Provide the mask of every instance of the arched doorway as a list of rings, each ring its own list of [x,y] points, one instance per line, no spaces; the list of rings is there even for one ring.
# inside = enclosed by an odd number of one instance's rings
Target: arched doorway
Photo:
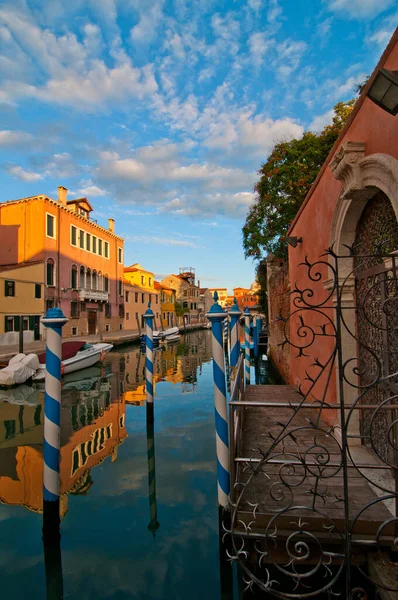
[[[358,343],[358,377],[362,392],[361,405],[392,405],[397,401],[388,399],[398,393],[398,378],[390,376],[398,371],[398,287],[396,267],[393,260],[385,255],[398,251],[398,224],[393,207],[388,197],[380,190],[366,203],[357,223],[353,248],[354,259],[356,324]],[[397,416],[396,411],[389,408],[380,410],[374,409],[361,410],[360,429],[365,444],[372,447],[382,459],[392,465],[395,461],[397,433],[394,423]]]

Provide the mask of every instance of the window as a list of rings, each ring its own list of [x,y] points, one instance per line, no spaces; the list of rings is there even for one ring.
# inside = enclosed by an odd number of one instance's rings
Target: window
[[[40,299],[41,297],[41,284],[35,284],[35,297],[36,299]]]
[[[74,318],[78,318],[80,315],[80,303],[75,301],[72,301],[71,304],[71,317]]]
[[[78,331],[77,327],[72,327],[72,336],[76,336],[77,335],[77,331]]]
[[[142,303],[145,303],[145,294],[143,293],[141,294],[142,298]]]
[[[47,236],[55,239],[55,218],[52,214],[46,213],[46,234]]]
[[[54,300],[52,299],[47,299],[46,302],[46,311],[47,311],[52,308],[54,308],[55,304]]]
[[[79,230],[79,247],[82,249],[84,249],[84,232],[83,230]]]
[[[86,250],[89,251],[91,250],[91,235],[88,233],[86,233]]]
[[[122,330],[123,329],[123,325],[121,322],[119,325],[119,329]],[[124,382],[120,382],[122,386],[122,384]]]
[[[105,305],[105,316],[106,318],[110,318],[111,316],[111,304],[107,303]]]
[[[152,294],[149,294],[149,303],[152,303]]]
[[[156,304],[158,304],[159,297],[158,296],[158,295],[155,296],[156,300]]]
[[[91,285],[91,269],[88,268],[86,272],[86,288],[90,290],[92,289]]]
[[[138,303],[138,292],[135,292],[135,303]]]
[[[100,303],[98,305],[98,310],[99,312],[103,312],[103,305],[104,304]]]
[[[108,242],[104,242],[104,256],[107,258],[109,258],[109,244]]]
[[[75,226],[71,226],[71,245],[76,246],[77,244],[77,229]]]
[[[118,248],[118,261],[121,265],[123,262],[123,255],[122,257],[123,253],[122,248]]]
[[[125,305],[121,304],[119,306],[119,317],[122,318],[124,317],[124,306]]]
[[[76,289],[77,287],[77,269],[76,265],[73,265],[71,269],[71,287],[72,289]]]
[[[141,276],[141,284],[144,285],[145,284],[145,280],[144,276]]]
[[[80,288],[85,288],[85,270],[83,266],[81,266],[80,269]]]
[[[14,297],[15,295],[15,281],[7,280],[5,282],[5,296],[9,296]]]
[[[46,271],[46,282],[48,286],[54,286],[55,284],[55,279],[54,275],[55,267],[53,259],[49,259],[47,260]]]
[[[92,288],[93,290],[97,290],[97,272],[95,271],[93,271],[92,278]]]
[[[8,316],[6,316],[5,319],[5,332],[10,332],[14,331],[14,317]]]
[[[109,280],[107,275],[105,275],[104,278],[104,290],[105,292],[109,292]]]
[[[128,311],[126,314],[126,320],[129,321],[130,319],[130,314]]]
[[[106,332],[109,332],[110,330],[110,325],[108,324],[106,324],[105,329]]]
[[[81,303],[80,301],[80,312],[86,312],[86,304],[83,300]]]
[[[92,236],[92,252],[96,254],[97,252],[97,238],[94,236]]]
[[[184,289],[183,294],[185,296],[187,296],[187,292],[188,293],[186,289]]]
[[[118,292],[119,296],[123,296],[123,284],[122,280],[119,280],[118,283]]]
[[[188,308],[188,302],[184,301],[183,304],[183,308]]]
[[[153,278],[149,277],[149,286],[153,285],[152,284],[152,279]]]
[[[103,250],[102,251],[103,243],[102,239],[98,239],[98,253],[101,257],[102,256]]]
[[[125,293],[125,302],[128,303],[129,301],[129,293],[127,290]]]

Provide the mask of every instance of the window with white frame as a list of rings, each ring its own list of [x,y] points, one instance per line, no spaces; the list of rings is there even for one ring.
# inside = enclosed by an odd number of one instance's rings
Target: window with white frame
[[[123,262],[123,249],[119,247],[118,250],[118,261],[121,265]]]
[[[84,249],[84,238],[85,232],[83,230],[79,230],[79,247],[82,249]]]
[[[54,286],[55,284],[55,264],[53,259],[49,258],[47,261],[46,268],[46,284],[49,286]]]
[[[77,246],[77,229],[76,227],[72,225],[71,228],[71,240],[70,242],[72,246]]]
[[[87,251],[91,251],[91,235],[88,233],[86,233],[86,249]]]
[[[98,241],[98,253],[101,257],[103,253],[103,240],[99,238]]]
[[[92,236],[92,251],[95,255],[97,252],[97,238],[96,236]]]
[[[55,216],[48,213],[46,213],[46,236],[54,239],[56,238],[55,225]]]
[[[109,243],[105,241],[104,244],[104,254],[105,258],[109,258]]]

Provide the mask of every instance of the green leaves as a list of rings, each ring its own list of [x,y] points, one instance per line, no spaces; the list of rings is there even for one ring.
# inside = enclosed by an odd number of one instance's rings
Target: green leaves
[[[261,167],[258,173],[260,177],[254,189],[257,195],[256,200],[249,210],[245,224],[242,230],[245,256],[259,259],[265,253],[272,253],[277,256],[285,256],[287,252],[285,244],[280,241],[280,237],[285,234],[306,196],[309,190],[353,108],[355,100],[344,103],[338,103],[334,108],[335,113],[332,124],[326,126],[321,133],[306,132],[301,139],[294,139],[289,142],[282,142],[275,145],[267,160]]]

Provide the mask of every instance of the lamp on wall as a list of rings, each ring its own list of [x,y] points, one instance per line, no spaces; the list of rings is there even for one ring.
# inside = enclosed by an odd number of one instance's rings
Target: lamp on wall
[[[295,248],[300,243],[302,243],[303,239],[302,237],[298,237],[292,236],[294,237],[286,237],[282,238],[292,247]]]
[[[392,115],[396,115],[398,112],[398,71],[391,71],[384,68],[380,69],[373,82],[367,94],[370,99],[379,106]]]

